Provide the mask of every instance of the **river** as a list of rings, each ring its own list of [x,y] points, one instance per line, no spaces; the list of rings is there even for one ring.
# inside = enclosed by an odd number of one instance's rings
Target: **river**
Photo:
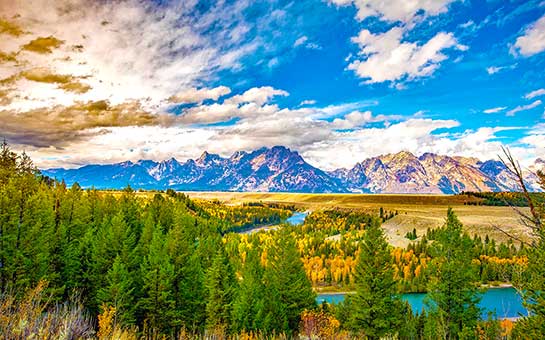
[[[294,225],[298,225],[303,224],[306,217],[309,213],[310,212],[295,212],[283,222],[289,224]],[[255,233],[261,231],[276,230],[278,227],[278,225],[272,224],[268,225],[260,225],[252,227],[240,232],[240,234],[250,234]]]
[[[515,289],[508,287],[503,288],[490,288],[483,293],[479,306],[483,309],[482,316],[484,319],[488,319],[488,314],[491,312],[495,318],[515,318],[528,314],[522,303],[522,299]],[[402,299],[409,302],[414,312],[419,313],[425,307],[424,303],[425,293],[411,293],[402,295]],[[346,293],[337,293],[327,294],[318,294],[317,301],[319,303],[326,302],[336,304],[344,300]]]

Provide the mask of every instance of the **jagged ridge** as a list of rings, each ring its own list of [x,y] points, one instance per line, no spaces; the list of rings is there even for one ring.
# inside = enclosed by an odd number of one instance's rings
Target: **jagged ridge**
[[[338,192],[404,193],[457,193],[463,191],[510,191],[517,190],[517,183],[501,162],[492,160],[482,162],[474,158],[452,157],[426,153],[418,157],[407,151],[369,158],[357,164],[351,169],[342,169],[326,172],[310,165],[296,152],[281,146],[270,147],[248,152],[240,151],[227,158],[205,152],[197,159],[180,162],[173,158],[159,162],[145,160],[105,165],[87,165],[77,169],[51,169],[42,171],[44,175],[64,180],[68,185],[78,182],[82,187],[108,188],[117,189],[130,185],[134,188],[151,189],[159,189],[225,191],[303,192],[323,193]],[[529,176],[528,183],[532,189],[537,190],[534,177]]]

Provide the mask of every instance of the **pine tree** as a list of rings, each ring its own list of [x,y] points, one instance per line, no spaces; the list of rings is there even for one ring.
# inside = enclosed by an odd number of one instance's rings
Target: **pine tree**
[[[201,264],[201,256],[200,251],[192,233],[187,230],[194,220],[178,220],[172,229],[170,229],[167,235],[167,244],[169,255],[172,259],[174,267],[175,282],[173,287],[175,302],[175,313],[174,322],[177,328],[183,327],[194,332],[204,330],[206,299],[206,289],[204,285],[204,271]]]
[[[480,309],[477,305],[480,299],[478,289],[476,285],[477,277],[475,267],[472,263],[471,248],[472,242],[470,237],[462,232],[462,225],[451,208],[448,208],[446,224],[439,232],[430,250],[434,258],[435,278],[429,286],[429,299],[428,304],[431,310],[431,317],[438,320],[437,324],[444,325],[443,333],[446,339],[458,339],[460,334],[474,331],[477,323],[480,318]]]
[[[221,246],[216,253],[211,266],[206,273],[206,278],[205,282],[208,293],[207,297],[206,314],[206,329],[213,330],[221,329],[226,330],[229,326],[231,322],[232,307],[234,296],[236,283],[233,268]]]
[[[292,332],[298,329],[300,321],[300,316],[302,311],[316,307],[315,296],[310,281],[306,275],[296,244],[294,236],[287,229],[282,229],[277,232],[273,243],[267,251],[267,264],[265,268],[264,277],[265,291],[262,310],[260,314],[261,322],[265,330],[270,331],[274,330],[279,331]]]
[[[359,248],[359,256],[355,271],[356,294],[352,298],[352,309],[350,325],[354,331],[361,332],[369,339],[378,339],[387,335],[393,335],[401,324],[403,305],[398,295],[390,250],[379,221],[374,219],[368,224]]]
[[[134,288],[132,279],[127,267],[122,261],[121,257],[118,255],[115,259],[112,266],[105,277],[106,282],[106,286],[98,291],[98,298],[101,304],[102,305],[115,307],[116,315],[120,320],[115,320],[123,326],[131,325],[135,323],[134,314],[134,303],[133,294]]]
[[[263,304],[263,269],[260,263],[260,257],[257,248],[253,248],[248,251],[242,273],[242,279],[236,297],[233,308],[233,327],[236,332],[245,331],[254,331],[259,329],[258,320],[256,317],[260,313],[260,308]]]
[[[172,313],[174,309],[175,303],[173,292],[174,269],[165,246],[165,238],[160,229],[157,227],[153,234],[148,253],[145,257],[141,267],[141,272],[143,283],[143,290],[144,296],[139,302],[139,307],[143,310],[145,319],[149,322],[149,325],[152,330],[158,330],[164,333],[169,333],[172,329]]]

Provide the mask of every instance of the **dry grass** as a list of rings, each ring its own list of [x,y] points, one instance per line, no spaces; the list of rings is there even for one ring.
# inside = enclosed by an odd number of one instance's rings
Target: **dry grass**
[[[407,232],[416,229],[418,235],[422,235],[427,229],[441,226],[445,219],[448,206],[453,208],[469,233],[479,235],[483,237],[487,234],[498,241],[507,241],[507,236],[494,228],[494,224],[523,239],[529,239],[526,228],[521,225],[517,214],[511,207],[501,207],[464,205],[465,202],[478,201],[478,198],[452,195],[413,195],[391,194],[307,194],[285,193],[245,193],[223,192],[188,192],[189,197],[197,199],[217,199],[228,204],[239,204],[243,202],[258,201],[293,204],[304,209],[312,210],[337,208],[362,210],[368,212],[377,212],[381,207],[388,211],[398,211],[399,215],[386,222],[383,226],[392,244],[396,246],[406,246],[409,240],[404,237]]]
[[[94,337],[93,323],[91,317],[84,311],[84,307],[77,299],[63,304],[50,305],[48,301],[48,297],[44,290],[46,286],[46,282],[40,282],[37,287],[28,290],[22,299],[16,299],[14,295],[7,292],[0,294],[0,339],[90,339]]]

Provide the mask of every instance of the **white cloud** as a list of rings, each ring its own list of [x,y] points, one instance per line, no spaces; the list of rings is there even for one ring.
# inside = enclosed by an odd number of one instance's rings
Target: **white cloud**
[[[44,67],[55,73],[72,75],[91,88],[86,93],[76,93],[56,90],[57,86],[18,79],[11,87],[10,96],[13,100],[8,109],[25,111],[39,107],[49,107],[57,105],[70,105],[78,101],[107,100],[113,104],[136,100],[153,111],[165,104],[168,98],[193,88],[201,88],[223,70],[239,70],[243,67],[245,58],[261,58],[254,51],[261,49],[273,56],[278,44],[269,44],[269,33],[263,20],[272,24],[275,20],[281,20],[281,15],[260,17],[249,23],[244,19],[244,9],[251,5],[251,1],[221,2],[204,12],[195,11],[196,1],[171,2],[158,6],[150,2],[136,0],[101,2],[91,2],[83,0],[59,0],[54,2],[42,0],[38,1],[0,1],[0,17],[7,18],[31,33],[15,37],[2,34],[2,51],[18,51],[21,46],[38,37],[55,37],[64,43],[49,54],[40,54],[29,51],[22,51],[17,54],[18,63],[9,65],[10,70],[16,73],[28,68]],[[255,26],[261,27],[256,34]]]
[[[490,66],[492,67],[487,67],[486,70],[489,75],[491,75],[497,73],[503,69],[503,67]]]
[[[288,92],[282,90],[276,89],[270,86],[264,86],[262,87],[258,87],[252,88],[244,92],[243,94],[234,96],[225,101],[228,103],[237,103],[235,104],[244,103],[248,103],[252,102],[257,104],[262,105],[267,102],[272,98],[276,96],[289,96]]]
[[[303,106],[312,105],[316,104],[316,100],[303,100],[299,105],[299,106]]]
[[[219,86],[214,88],[203,88],[199,89],[195,88],[190,88],[181,92],[170,98],[171,102],[182,103],[198,103],[208,99],[216,101],[221,97],[226,95],[231,92],[230,88],[223,86]]]
[[[514,116],[515,114],[516,113],[529,110],[541,105],[542,103],[542,101],[541,100],[537,100],[527,105],[520,105],[511,110],[510,110],[505,114],[508,116]]]
[[[489,114],[496,113],[504,110],[508,107],[493,107],[495,108],[490,108],[483,111],[484,113]]]
[[[322,47],[316,43],[308,41],[308,37],[306,36],[302,36],[296,40],[293,45],[293,47],[296,47],[303,46],[307,49],[315,50],[319,50],[323,48]]]
[[[354,111],[341,118],[336,118],[332,121],[331,125],[333,128],[342,130],[351,129],[364,126],[369,123],[378,122],[386,122],[392,120],[398,120],[402,118],[401,116],[397,115],[380,115],[374,116],[371,111],[359,112],[361,111]]]
[[[503,70],[510,69],[515,69],[517,66],[517,64],[511,64],[513,65],[499,66],[491,66],[486,68],[486,72],[490,75],[496,74],[497,73]]]
[[[453,48],[464,50],[465,46],[459,44],[452,34],[443,32],[438,33],[426,43],[420,45],[414,42],[403,42],[404,29],[400,27],[395,27],[384,33],[380,34],[374,34],[365,29],[360,32],[358,36],[351,39],[361,47],[360,54],[364,57],[360,60],[356,60],[349,64],[348,69],[353,70],[359,77],[366,79],[366,83],[376,83],[388,81],[413,80],[418,78],[432,75],[439,67],[441,62],[449,58],[441,52],[446,49]]]
[[[381,0],[331,0],[329,1],[339,6],[355,5],[357,9],[357,19],[361,21],[368,17],[378,17],[386,21],[394,22],[399,21],[405,23],[409,23],[423,12],[427,15],[436,15],[448,11],[448,5],[457,0],[391,0],[387,1]]]
[[[303,36],[299,38],[295,41],[293,46],[296,47],[297,47],[304,44],[308,39],[308,37],[307,36]]]
[[[518,37],[514,45],[514,52],[524,56],[531,56],[541,52],[545,50],[545,14],[541,18],[531,25],[526,29],[523,35]]]
[[[533,91],[532,91],[524,96],[524,98],[528,99],[532,99],[536,97],[545,95],[545,89],[541,88]]]
[[[370,111],[348,110],[352,108],[365,106],[370,103],[351,103],[325,107],[282,108],[269,102],[276,95],[288,95],[284,91],[266,87],[252,89],[225,99],[221,102],[207,105],[201,104],[187,109],[176,118],[181,125],[174,123],[167,125],[109,127],[92,129],[89,138],[75,139],[64,144],[62,149],[15,145],[16,149],[25,148],[40,167],[75,166],[91,163],[108,163],[129,160],[149,159],[160,160],[174,157],[180,160],[197,157],[205,150],[227,156],[238,150],[253,150],[264,146],[284,145],[298,151],[313,165],[330,170],[340,167],[350,167],[367,157],[406,150],[419,154],[426,152],[477,157],[488,160],[497,154],[501,144],[494,135],[503,128],[483,128],[456,133],[449,130],[461,126],[456,120],[438,120],[427,118],[407,118],[396,115],[374,114]],[[220,122],[238,118],[234,123],[197,128],[187,124]],[[369,123],[384,122],[383,127],[370,127]],[[325,120],[329,117],[338,117],[331,121]]]
[[[466,29],[466,28],[473,27],[475,26],[475,22],[472,20],[470,20],[464,23],[459,25],[459,27]]]

